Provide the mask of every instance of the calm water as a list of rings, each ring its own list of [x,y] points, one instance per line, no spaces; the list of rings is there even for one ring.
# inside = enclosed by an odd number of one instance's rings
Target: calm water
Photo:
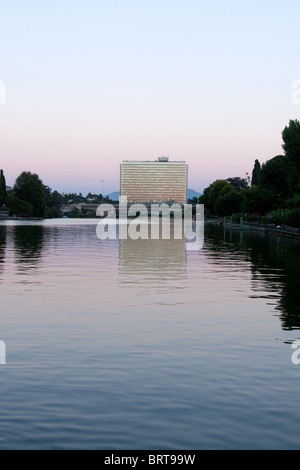
[[[257,233],[226,232],[216,227],[206,228],[204,248],[199,252],[186,252],[184,241],[99,241],[96,236],[95,221],[59,220],[31,224],[2,222],[0,226],[0,339],[6,342],[8,364],[0,366],[0,449],[7,449],[223,449],[300,449],[300,365],[293,365],[291,343],[300,337],[300,243]]]

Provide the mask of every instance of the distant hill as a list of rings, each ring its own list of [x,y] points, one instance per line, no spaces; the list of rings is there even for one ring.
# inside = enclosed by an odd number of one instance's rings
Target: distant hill
[[[195,197],[200,198],[198,197],[202,196],[202,193],[200,193],[192,189],[188,189],[188,199],[193,199]]]
[[[107,195],[106,198],[107,196],[110,200],[115,201],[119,201],[119,198],[120,192],[118,191],[114,192],[113,192]]]
[[[188,199],[192,199],[195,197],[199,198],[202,194],[192,189],[188,189]],[[109,199],[114,201],[118,201],[119,199],[120,192],[118,191],[114,192],[113,192],[107,195],[108,198],[109,196]]]

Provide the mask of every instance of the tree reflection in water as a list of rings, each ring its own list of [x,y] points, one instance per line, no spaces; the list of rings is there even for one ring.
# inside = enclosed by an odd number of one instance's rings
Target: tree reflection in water
[[[276,299],[276,304],[275,308],[279,313],[279,317],[282,323],[282,328],[287,330],[296,329],[300,329],[300,241],[288,238],[265,234],[264,232],[252,231],[238,231],[240,230],[224,231],[222,237],[220,228],[214,227],[209,227],[209,235],[211,247],[218,251],[239,251],[239,255],[246,261],[250,261],[250,267],[252,275],[251,288],[253,292],[253,297],[264,297],[268,299]],[[270,293],[262,295],[258,292],[263,291]]]
[[[0,226],[0,284],[2,284],[3,280],[3,273],[5,260],[6,242],[6,226]]]
[[[26,269],[31,266],[35,266],[38,262],[42,254],[43,247],[44,243],[44,235],[45,228],[41,225],[32,225],[28,226],[14,226],[14,239],[16,259],[17,263],[22,266]]]

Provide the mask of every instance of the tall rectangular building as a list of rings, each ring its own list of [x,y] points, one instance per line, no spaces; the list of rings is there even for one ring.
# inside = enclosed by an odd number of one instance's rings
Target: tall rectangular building
[[[188,168],[186,162],[182,161],[169,161],[167,157],[162,157],[155,161],[123,161],[121,165],[121,196],[126,196],[128,203],[169,203],[167,204],[178,203],[183,204],[187,202],[187,186]]]

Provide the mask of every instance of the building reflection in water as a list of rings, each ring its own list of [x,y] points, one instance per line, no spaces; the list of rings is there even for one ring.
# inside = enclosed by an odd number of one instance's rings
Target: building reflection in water
[[[177,240],[172,238],[168,240],[161,239],[155,240],[150,239],[146,240],[133,240],[128,238],[124,240],[120,240],[120,282],[127,286],[140,284],[145,286],[159,288],[159,290],[170,290],[178,288],[180,282],[186,278],[186,259],[185,240],[181,239]]]

